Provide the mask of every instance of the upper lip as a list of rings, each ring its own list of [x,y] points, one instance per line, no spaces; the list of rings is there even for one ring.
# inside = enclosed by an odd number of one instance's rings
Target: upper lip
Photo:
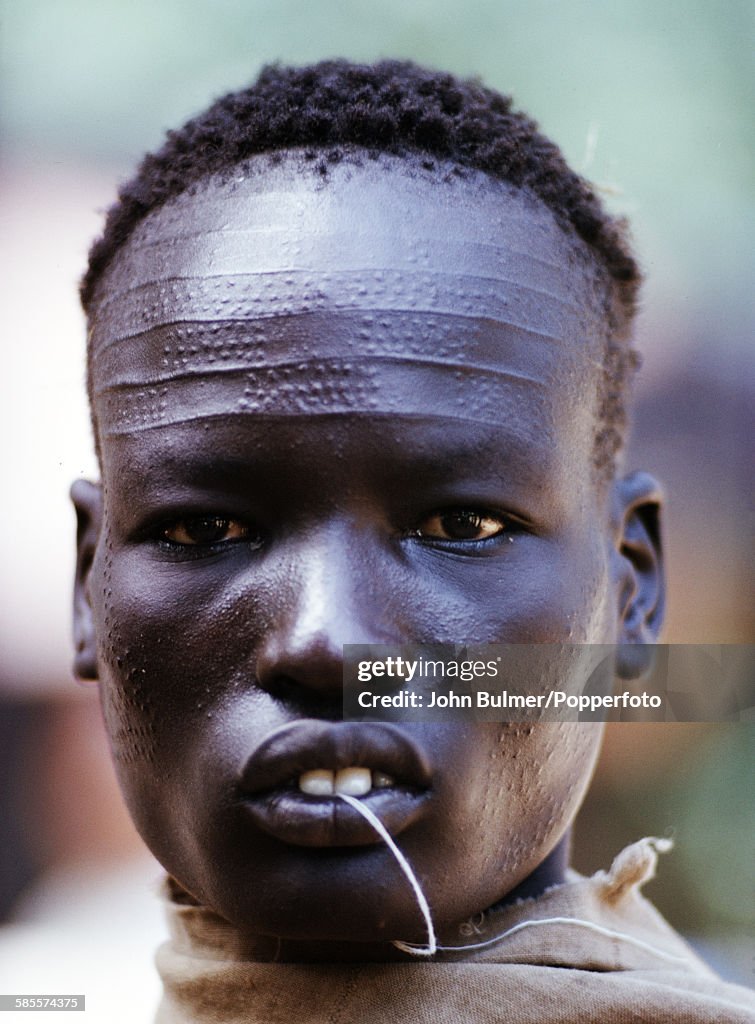
[[[317,768],[336,770],[352,766],[358,766],[385,772],[394,778],[397,784],[421,789],[430,786],[432,771],[425,751],[397,727],[386,723],[337,723],[303,719],[275,729],[262,740],[247,761],[241,776],[241,789],[246,796],[257,795],[295,782],[302,773]]]

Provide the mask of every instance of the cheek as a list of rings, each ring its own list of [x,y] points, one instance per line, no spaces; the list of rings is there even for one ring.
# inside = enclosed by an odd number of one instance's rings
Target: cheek
[[[231,675],[251,662],[257,635],[262,627],[261,602],[254,593],[244,593],[243,600],[236,595],[223,568],[214,563],[190,568],[161,559],[145,546],[125,547],[113,550],[107,529],[104,542],[93,571],[102,579],[102,593],[95,603],[99,658],[128,690],[138,689],[147,697],[158,697],[166,704],[199,706],[203,700],[210,702],[220,691],[217,680]]]
[[[97,583],[93,598],[97,634],[101,701],[113,758],[121,786],[137,825],[146,808],[161,808],[169,800],[170,779],[178,776],[190,759],[207,713],[215,700],[212,682],[203,666],[215,666],[224,656],[222,645],[209,627],[206,591],[200,600],[179,590],[179,577],[166,565],[156,572],[138,550],[120,549],[113,543],[106,519],[91,576]]]
[[[591,510],[582,516],[575,513],[572,527],[552,537],[516,536],[501,559],[481,559],[461,570],[453,563],[442,567],[442,574],[425,578],[418,572],[411,604],[420,620],[423,609],[433,614],[418,623],[428,636],[445,642],[542,643],[568,642],[579,644],[612,642],[615,630],[615,618],[605,536],[598,526],[596,510]]]
[[[177,875],[192,875],[181,868],[195,861],[198,843],[254,743],[280,722],[265,695],[251,687],[256,639],[262,628],[254,595],[230,596],[224,572],[209,565],[192,574],[154,557],[143,549],[114,546],[106,521],[91,577],[98,582],[92,596],[97,630],[101,704],[112,755],[121,788],[137,828],[156,856]]]
[[[506,832],[507,840],[499,849],[506,869],[517,871],[522,879],[547,855],[566,830],[584,796],[593,768],[600,742],[601,725],[592,723],[544,723],[532,725],[513,724],[503,725],[501,736],[501,760],[506,764],[505,787],[493,785],[488,800],[488,811],[495,821],[496,799],[502,812],[498,819]]]
[[[568,543],[564,544],[542,581],[542,591],[544,603],[543,627],[541,635],[532,639],[548,642],[562,639],[574,644],[603,644],[612,642],[615,634],[615,611],[612,604],[612,589],[608,554],[606,548],[606,537],[592,518],[585,517],[574,529]]]
[[[585,794],[598,753],[602,732],[602,723],[567,722],[563,723],[543,723],[533,729],[531,740],[522,753],[523,771],[523,786],[521,792],[521,804],[524,818],[528,823],[533,844],[558,840],[572,820]]]
[[[424,853],[431,858],[425,876],[433,878],[428,890],[432,905],[448,920],[464,917],[496,902],[522,881],[548,856],[567,830],[583,798],[599,748],[602,726],[596,723],[489,724],[460,734],[455,756],[448,756],[449,767],[441,773],[442,814],[434,840]],[[435,736],[435,749],[444,745],[444,736]]]
[[[117,569],[111,532],[106,518],[92,569],[92,597],[97,636],[101,702],[112,753],[120,779],[142,766],[152,766],[155,758],[156,710],[140,650],[133,640],[130,617],[124,613],[122,605],[122,578]]]

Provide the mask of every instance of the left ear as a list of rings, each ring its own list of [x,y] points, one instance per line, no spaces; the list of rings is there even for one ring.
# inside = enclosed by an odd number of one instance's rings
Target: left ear
[[[617,673],[622,679],[636,678],[644,674],[652,660],[652,652],[643,645],[656,644],[662,625],[665,607],[665,589],[661,537],[661,513],[663,498],[660,486],[652,476],[644,472],[635,472],[615,482],[613,498],[614,532],[617,561],[618,609],[618,636]]]
[[[96,634],[89,592],[89,579],[101,528],[102,514],[102,493],[100,485],[84,480],[76,480],[71,489],[71,497],[76,510],[77,522],[77,554],[74,590],[74,630],[75,652],[73,672],[80,681],[94,681],[98,679]]]

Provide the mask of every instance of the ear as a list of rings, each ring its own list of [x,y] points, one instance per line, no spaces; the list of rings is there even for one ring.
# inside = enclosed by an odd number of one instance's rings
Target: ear
[[[89,579],[102,520],[102,493],[99,485],[83,480],[77,480],[71,488],[71,497],[77,514],[77,555],[74,592],[74,633],[75,653],[73,667],[74,673],[81,681],[97,679],[96,637],[89,591]]]
[[[635,472],[615,482],[613,504],[618,572],[619,626],[616,670],[620,678],[628,679],[639,678],[649,670],[653,659],[652,645],[657,642],[663,620],[665,605],[665,589],[661,537],[661,513],[663,498],[660,486],[652,476],[643,472]]]

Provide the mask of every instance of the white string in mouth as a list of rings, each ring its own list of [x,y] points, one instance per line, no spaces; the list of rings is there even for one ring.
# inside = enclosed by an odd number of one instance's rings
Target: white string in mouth
[[[365,818],[387,845],[410,884],[425,922],[428,938],[427,945],[423,946],[395,940],[391,943],[397,948],[415,956],[433,956],[438,948],[430,910],[427,901],[411,866],[378,817],[363,803],[351,795],[339,793],[339,797],[346,802]]]

